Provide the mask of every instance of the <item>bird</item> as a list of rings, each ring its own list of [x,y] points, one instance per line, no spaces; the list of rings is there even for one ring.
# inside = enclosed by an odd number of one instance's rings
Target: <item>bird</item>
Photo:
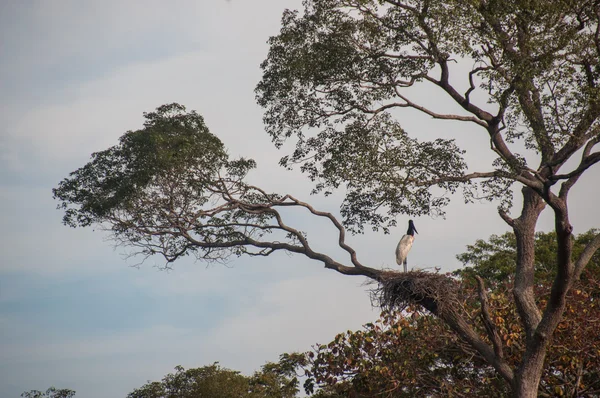
[[[399,265],[403,264],[404,272],[407,272],[407,256],[412,246],[414,239],[414,233],[418,233],[414,225],[413,220],[409,220],[407,233],[402,237],[397,246],[395,251],[397,264]]]

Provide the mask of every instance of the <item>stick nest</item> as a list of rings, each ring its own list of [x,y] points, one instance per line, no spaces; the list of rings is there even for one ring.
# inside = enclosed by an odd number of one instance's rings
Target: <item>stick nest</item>
[[[410,305],[419,305],[438,316],[450,312],[455,312],[462,307],[459,292],[459,284],[453,279],[445,275],[420,271],[401,272],[387,271],[380,275],[378,287],[371,291],[373,303],[383,309],[401,311]]]

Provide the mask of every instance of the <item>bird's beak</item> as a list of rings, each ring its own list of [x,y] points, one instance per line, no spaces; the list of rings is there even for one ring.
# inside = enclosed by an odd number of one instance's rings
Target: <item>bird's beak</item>
[[[416,228],[413,227],[416,233],[418,234],[418,230],[417,232]]]

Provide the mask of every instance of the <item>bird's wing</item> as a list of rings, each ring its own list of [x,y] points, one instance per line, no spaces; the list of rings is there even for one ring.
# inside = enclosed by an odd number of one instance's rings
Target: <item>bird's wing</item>
[[[401,256],[401,247],[402,241],[401,239],[397,245],[395,252],[396,260],[397,264],[400,265],[402,264],[403,259]]]
[[[404,235],[398,244],[396,250],[396,261],[398,265],[401,265],[405,260],[412,246],[414,239],[414,237],[410,235]]]

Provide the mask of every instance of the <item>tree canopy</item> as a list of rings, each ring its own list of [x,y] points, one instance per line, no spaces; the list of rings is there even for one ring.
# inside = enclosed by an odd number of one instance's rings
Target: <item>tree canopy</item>
[[[296,396],[298,383],[296,379],[289,378],[284,375],[273,370],[273,366],[269,364],[263,366],[262,370],[249,377],[243,375],[236,371],[223,368],[216,363],[211,365],[187,370],[180,366],[175,368],[175,373],[169,373],[160,381],[150,382],[128,394],[126,398],[167,398],[171,397],[184,398],[292,398]]]
[[[254,160],[241,158],[230,160],[221,141],[208,131],[201,116],[194,111],[187,112],[184,106],[174,103],[161,106],[154,112],[144,114],[146,121],[143,129],[125,132],[118,144],[104,151],[92,154],[92,160],[85,166],[73,172],[53,190],[54,198],[61,202],[59,207],[65,211],[64,224],[75,227],[83,227],[95,224],[107,229],[118,243],[131,247],[140,255],[147,257],[159,254],[166,259],[167,265],[182,256],[193,255],[198,259],[208,261],[222,260],[234,255],[266,256],[280,250],[302,254],[325,263],[327,267],[352,275],[372,275],[377,271],[359,264],[355,251],[344,243],[345,230],[333,215],[316,210],[312,206],[289,195],[270,194],[258,187],[247,184],[245,178],[248,172],[256,166]],[[312,215],[328,219],[339,232],[341,245],[351,257],[353,266],[345,266],[325,254],[314,251],[303,232],[286,224],[280,210],[292,207],[308,210]]]
[[[66,389],[58,389],[54,387],[50,387],[44,392],[37,390],[32,390],[21,393],[21,397],[26,398],[73,398],[76,393],[74,390]]]
[[[517,246],[514,233],[508,232],[502,235],[492,235],[486,240],[479,239],[472,245],[467,245],[467,251],[457,255],[457,259],[466,267],[455,271],[456,275],[472,278],[476,275],[481,277],[489,283],[495,285],[511,282],[516,270],[516,258]],[[537,283],[546,283],[555,277],[557,256],[556,237],[555,232],[537,232],[535,236],[535,275]],[[574,236],[573,247],[573,259],[578,258],[588,245],[599,232],[596,228]],[[600,269],[600,253],[596,252],[591,258],[588,266],[595,271]]]
[[[600,75],[597,4],[592,1],[522,1],[418,0],[404,1],[306,0],[304,13],[288,10],[283,16],[281,34],[271,38],[269,55],[262,65],[263,78],[257,87],[258,102],[265,107],[265,126],[277,145],[293,137],[297,145],[292,154],[281,159],[285,166],[299,162],[312,179],[318,180],[316,190],[326,190],[344,185],[348,191],[342,210],[347,222],[358,229],[367,221],[376,227],[393,225],[397,214],[439,214],[449,202],[447,197],[435,192],[455,192],[460,186],[466,200],[481,197],[501,200],[504,209],[511,203],[510,185],[516,181],[538,189],[576,175],[600,159],[600,154],[587,154],[572,175],[559,175],[558,170],[569,156],[589,142],[588,149],[598,142],[599,84]],[[489,170],[469,172],[461,149],[442,130],[435,141],[419,140],[419,131],[410,136],[402,127],[402,116],[394,110],[409,108],[436,118],[477,124],[489,135],[492,154]],[[419,103],[411,99],[421,89],[437,89],[456,104],[455,113],[437,111],[435,101]],[[540,154],[540,167],[511,150],[509,144],[518,141]]]
[[[206,260],[220,259],[234,252],[240,254],[246,251],[243,246],[245,238],[258,237],[271,231],[260,225],[266,217],[239,211],[234,204],[211,206],[223,195],[240,197],[251,203],[263,193],[244,184],[242,180],[249,170],[255,167],[255,161],[248,159],[230,160],[221,141],[208,131],[201,116],[194,111],[186,112],[184,106],[174,103],[158,107],[155,112],[143,113],[146,120],[142,129],[125,133],[117,145],[92,155],[92,161],[74,172],[53,191],[65,212],[63,222],[68,226],[108,225],[117,241],[138,248],[141,254],[147,257],[160,252],[169,263],[181,256],[192,254]]]

